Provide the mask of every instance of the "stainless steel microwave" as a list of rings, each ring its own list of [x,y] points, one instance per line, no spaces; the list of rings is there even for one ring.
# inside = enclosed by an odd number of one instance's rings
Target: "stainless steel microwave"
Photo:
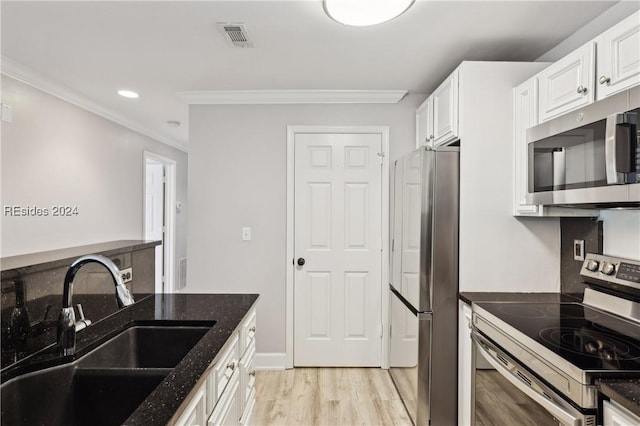
[[[527,130],[527,143],[528,185],[527,202],[531,204],[595,208],[640,208],[640,136],[638,124],[640,117],[640,87],[617,94],[586,107],[551,120]]]

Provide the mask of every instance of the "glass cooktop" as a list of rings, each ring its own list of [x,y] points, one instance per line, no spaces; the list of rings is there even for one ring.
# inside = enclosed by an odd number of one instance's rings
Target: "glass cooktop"
[[[627,321],[578,303],[518,303],[482,302],[476,304],[536,342],[570,362],[582,370],[640,370],[640,325]],[[517,340],[519,336],[511,336]]]

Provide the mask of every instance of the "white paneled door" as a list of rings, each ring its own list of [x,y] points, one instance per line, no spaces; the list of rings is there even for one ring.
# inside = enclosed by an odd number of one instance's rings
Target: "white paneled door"
[[[294,366],[381,366],[381,345],[382,205],[382,136],[378,134],[314,134],[297,133],[295,137],[294,268]]]
[[[165,202],[164,197],[165,192],[164,183],[164,165],[151,159],[146,159],[145,164],[145,238],[147,240],[161,240],[164,244],[164,206]],[[155,247],[155,283],[156,292],[163,292],[163,270],[164,258],[163,243]]]

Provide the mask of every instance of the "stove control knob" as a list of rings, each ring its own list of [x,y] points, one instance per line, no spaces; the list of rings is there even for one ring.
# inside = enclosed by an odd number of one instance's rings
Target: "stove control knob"
[[[605,262],[605,263],[602,264],[601,269],[600,269],[603,274],[608,275],[612,275],[615,271],[615,266],[614,264]]]
[[[592,272],[596,272],[597,271],[599,266],[599,262],[595,260],[591,259],[585,264],[586,269]]]

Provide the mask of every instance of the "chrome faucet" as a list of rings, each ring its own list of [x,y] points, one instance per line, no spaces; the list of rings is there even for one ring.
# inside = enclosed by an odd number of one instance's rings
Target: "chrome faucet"
[[[86,264],[94,262],[104,265],[110,273],[114,282],[116,291],[115,295],[118,303],[118,307],[122,308],[134,303],[134,299],[122,280],[119,270],[113,261],[104,256],[91,254],[76,259],[70,266],[66,274],[63,289],[63,304],[58,323],[57,336],[58,347],[63,355],[68,355],[74,353],[76,340],[76,332],[89,325],[91,322],[85,319],[80,304],[79,309],[81,317],[81,322],[76,322],[74,310],[72,304],[73,282],[75,276],[81,267]]]

